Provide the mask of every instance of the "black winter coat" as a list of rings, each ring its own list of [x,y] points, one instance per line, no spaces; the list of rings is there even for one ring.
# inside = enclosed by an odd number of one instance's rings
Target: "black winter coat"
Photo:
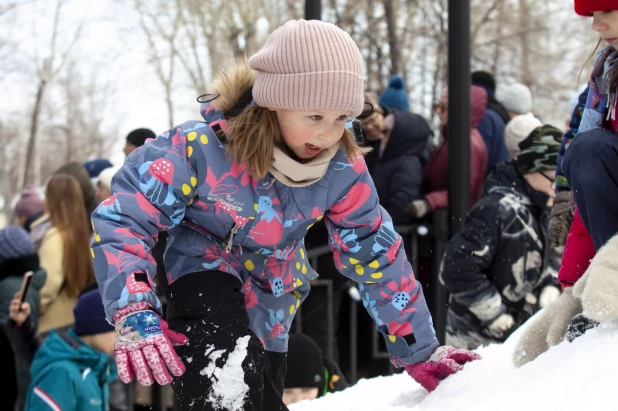
[[[423,177],[424,162],[426,162],[428,142],[433,133],[425,119],[419,115],[408,112],[393,110],[394,120],[394,125],[384,152],[370,172],[375,185],[381,206],[385,208],[391,217],[395,225],[409,223],[409,218],[404,212],[405,206],[414,200],[422,198],[421,186]]]
[[[456,333],[465,340],[465,335],[470,333],[487,337],[486,327],[499,316],[505,313],[511,314],[515,320],[513,331],[539,309],[538,300],[540,290],[546,285],[556,283],[556,279],[550,275],[557,261],[553,256],[554,250],[548,246],[547,237],[548,219],[547,194],[536,191],[520,176],[512,164],[508,163],[496,167],[485,183],[485,194],[469,213],[464,229],[448,242],[440,278],[451,295],[447,325],[450,334]]]

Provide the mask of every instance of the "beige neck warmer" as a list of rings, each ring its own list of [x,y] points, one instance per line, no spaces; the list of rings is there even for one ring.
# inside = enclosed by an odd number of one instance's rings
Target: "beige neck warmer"
[[[333,158],[339,148],[339,144],[336,144],[328,149],[321,152],[307,163],[302,163],[293,159],[279,148],[275,146],[273,150],[273,156],[274,158],[269,171],[277,180],[286,185],[292,187],[302,187],[310,185],[321,179],[325,174],[331,159]]]

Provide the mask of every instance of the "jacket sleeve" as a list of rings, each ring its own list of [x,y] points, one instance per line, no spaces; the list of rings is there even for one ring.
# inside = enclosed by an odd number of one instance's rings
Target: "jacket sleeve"
[[[377,324],[377,330],[383,334],[393,363],[398,367],[422,361],[428,358],[438,345],[429,311],[420,285],[416,280],[404,251],[402,239],[395,231],[389,216],[379,204],[374,186],[361,156],[356,156],[351,165],[338,173],[348,174],[341,177],[338,181],[345,181],[347,185],[340,192],[345,193],[335,200],[325,214],[325,218],[330,238],[330,247],[333,252],[336,266],[342,274],[358,282],[363,304]]]
[[[113,179],[111,188],[112,196],[101,203],[92,215],[95,237],[92,247],[93,251],[95,272],[107,316],[110,321],[117,310],[135,302],[147,302],[155,309],[160,311],[160,302],[155,294],[153,281],[156,274],[156,264],[150,253],[158,237],[159,232],[178,225],[184,217],[185,208],[192,203],[198,186],[205,180],[206,167],[203,146],[217,140],[212,131],[205,123],[189,122],[170,130],[131,153]]]
[[[589,93],[589,87],[585,87],[587,88],[579,95],[578,102],[572,114],[569,126],[569,130],[564,134],[561,149],[560,149],[557,157],[556,182],[557,186],[565,188],[570,188],[569,184],[564,175],[561,166],[564,155],[573,138],[577,135],[583,113]]]
[[[573,285],[584,275],[596,253],[592,239],[585,227],[577,209],[576,208],[573,219],[567,238],[562,259],[562,263],[558,273],[558,279],[563,289],[567,288]]]
[[[502,302],[502,297],[494,285],[488,278],[485,273],[492,263],[499,243],[500,229],[498,210],[494,204],[490,204],[486,196],[471,210],[463,230],[452,238],[447,245],[440,278],[446,288],[457,302],[467,307],[481,322],[486,323],[490,322],[506,311],[506,307]]]
[[[17,330],[20,336],[22,344],[20,348],[25,356],[27,363],[30,364],[35,355],[42,343],[40,336],[38,334],[31,316],[28,316],[24,322],[19,326],[13,324]]]
[[[422,185],[423,169],[422,163],[418,157],[405,157],[398,168],[390,177],[388,194],[386,198],[380,200],[384,207],[391,217],[395,225],[408,223],[409,218],[404,211],[406,206],[413,201],[422,198],[421,185]]]
[[[76,387],[69,370],[63,367],[52,367],[53,369],[46,370],[42,376],[33,375],[34,382],[31,386],[28,395],[26,409],[30,411],[58,411],[56,410],[68,411],[77,410],[77,401],[78,393]]]
[[[58,297],[65,279],[62,261],[63,259],[63,243],[60,234],[56,228],[51,228],[46,234],[41,243],[38,253],[40,260],[40,264],[41,268],[45,269],[47,277],[43,286],[40,291],[40,315],[44,314],[52,302]]]

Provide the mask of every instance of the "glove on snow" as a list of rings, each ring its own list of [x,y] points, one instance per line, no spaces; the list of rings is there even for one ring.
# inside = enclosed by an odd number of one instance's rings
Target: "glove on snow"
[[[440,381],[451,375],[463,369],[465,363],[483,358],[479,354],[463,349],[458,349],[448,346],[443,346],[437,348],[428,360],[414,364],[405,367],[408,374],[422,386],[430,392],[436,389]]]
[[[188,341],[187,337],[168,329],[168,324],[154,312],[147,303],[141,302],[129,305],[117,311],[114,317],[116,331],[115,354],[117,367],[120,378],[124,383],[130,383],[135,375],[140,384],[146,386],[152,385],[155,381],[161,385],[169,384],[173,381],[168,369],[175,376],[181,376],[185,371],[185,366],[175,352],[173,345],[183,345]]]
[[[598,322],[591,320],[582,314],[577,314],[572,320],[568,327],[566,335],[566,340],[569,342],[573,342],[577,338],[585,334],[589,330],[595,328],[600,324]]]
[[[584,315],[593,320],[600,323],[612,322],[618,320],[618,281],[618,261],[615,256],[618,252],[618,236],[614,236],[600,249],[592,260],[588,268],[582,277],[573,287],[573,295],[581,299]]]
[[[423,200],[415,200],[407,205],[404,211],[406,214],[416,218],[421,218],[425,216],[430,210],[429,204],[426,200],[422,199]]]
[[[506,313],[501,315],[492,322],[487,328],[487,333],[492,336],[496,338],[500,338],[515,325],[515,320],[510,314],[506,314]]]
[[[578,298],[573,296],[573,287],[569,287],[552,303],[541,312],[536,315],[526,327],[515,347],[512,357],[512,361],[515,367],[518,368],[535,359],[551,347],[563,341],[568,326],[575,315],[581,313],[581,303]]]
[[[568,233],[573,220],[573,216],[570,207],[570,201],[571,191],[560,191],[556,196],[551,210],[548,234],[549,245],[553,247],[565,246]]]

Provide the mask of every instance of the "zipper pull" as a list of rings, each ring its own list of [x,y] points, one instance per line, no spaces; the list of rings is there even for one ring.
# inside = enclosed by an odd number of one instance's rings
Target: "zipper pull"
[[[225,249],[226,253],[230,254],[233,244],[233,239],[235,234],[239,231],[240,227],[236,225],[234,225],[231,230],[226,240],[227,244]]]

